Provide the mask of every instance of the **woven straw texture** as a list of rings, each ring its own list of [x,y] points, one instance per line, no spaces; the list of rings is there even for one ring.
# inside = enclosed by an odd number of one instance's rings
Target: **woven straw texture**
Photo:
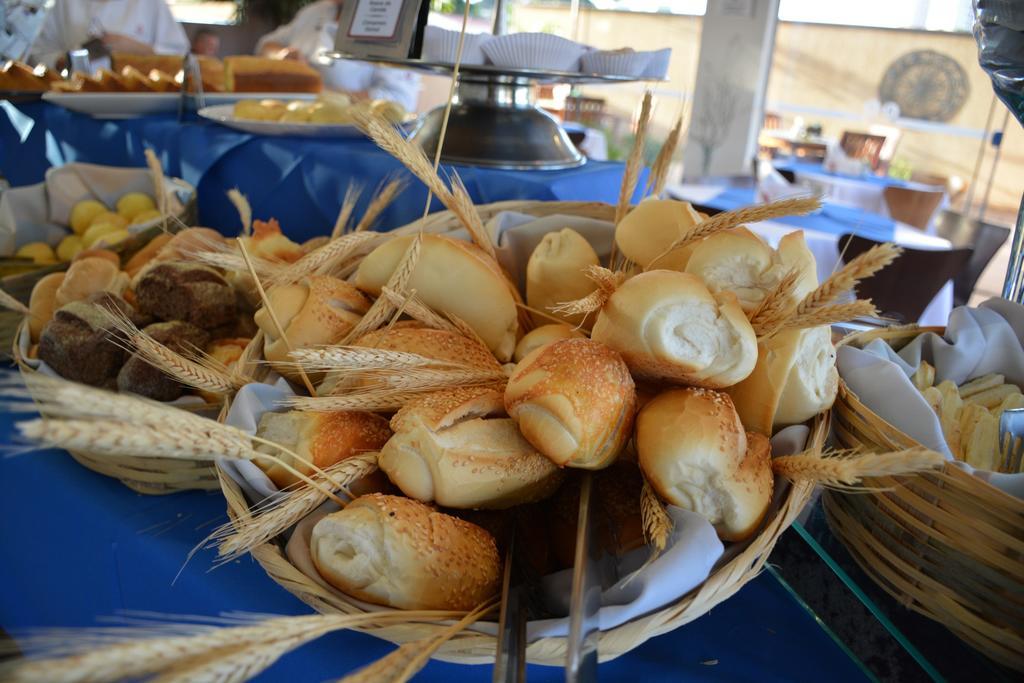
[[[677,602],[658,611],[600,634],[598,655],[602,661],[615,658],[637,647],[650,638],[673,630],[698,618],[734,594],[759,573],[779,538],[806,505],[815,486],[812,481],[787,485],[782,502],[743,550],[715,569],[706,581]],[[268,543],[253,549],[252,554],[274,580],[318,612],[326,614],[354,614],[364,612],[358,604],[323,588],[299,571],[288,559],[280,543]],[[614,207],[600,203],[508,201],[477,207],[485,221],[502,211],[517,211],[534,215],[570,214],[611,221],[614,217]],[[493,662],[497,641],[495,637],[473,631],[462,631],[442,646],[433,657],[440,660],[469,664]],[[410,623],[368,626],[358,629],[386,640],[399,644],[438,634],[445,628],[442,624]],[[566,638],[544,638],[528,644],[526,655],[530,663],[564,666],[567,648]],[[221,471],[221,484],[231,518],[237,520],[251,518],[249,505],[237,484]],[[400,229],[400,233],[416,232],[421,228],[438,234],[459,228],[451,213],[443,212]],[[808,446],[823,446],[829,427],[828,413],[816,418]]]
[[[947,463],[942,470],[909,477],[891,477],[866,480],[865,485],[886,490],[849,496],[826,491],[823,503],[830,526],[866,573],[901,604],[945,625],[963,640],[1002,665],[1024,672],[1024,502]],[[843,384],[833,411],[835,435],[842,446],[884,450],[901,449],[919,445],[865,406]],[[923,332],[943,330],[910,326],[852,334],[840,343],[859,347],[880,337],[898,349]]]

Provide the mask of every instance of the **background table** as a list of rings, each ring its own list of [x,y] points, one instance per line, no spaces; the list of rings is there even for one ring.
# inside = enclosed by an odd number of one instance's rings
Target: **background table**
[[[5,521],[5,532],[0,538],[0,586],[0,627],[13,634],[32,627],[89,626],[121,609],[210,616],[229,611],[303,615],[311,610],[269,579],[258,564],[247,558],[211,571],[212,554],[202,552],[183,568],[187,553],[225,518],[223,498],[217,492],[148,497],[133,493],[118,482],[83,469],[63,452],[49,451],[0,460],[0,515]],[[764,573],[725,603],[690,625],[653,639],[632,652],[600,667],[601,680],[679,681],[684,680],[763,681],[864,681],[863,671],[776,579]],[[388,652],[393,646],[367,635],[346,631],[327,636],[286,657],[257,680],[266,681],[329,681]],[[416,681],[490,681],[490,667],[431,662]],[[563,672],[557,668],[530,666],[528,681],[563,681]],[[12,415],[0,415],[0,441],[11,444]]]
[[[165,115],[113,120],[96,119],[43,102],[24,104],[0,103],[0,173],[14,186],[41,182],[48,166],[77,161],[118,166],[144,166],[144,149],[153,148],[166,172],[196,186],[200,223],[234,235],[240,226],[237,212],[225,194],[235,186],[249,198],[255,219],[277,218],[290,237],[298,242],[330,231],[350,182],[359,184],[364,190],[355,214],[360,215],[378,184],[399,174],[410,177],[401,164],[366,139],[330,139],[252,135],[196,119],[180,123],[175,116]],[[603,201],[616,201],[624,167],[621,163],[589,161],[582,167],[557,171],[512,171],[467,167],[445,167],[445,172],[456,171],[462,179],[475,203],[487,203],[509,199]],[[421,218],[427,195],[426,187],[413,178],[403,193],[381,216],[377,227],[386,231]],[[435,199],[432,211],[442,208]]]

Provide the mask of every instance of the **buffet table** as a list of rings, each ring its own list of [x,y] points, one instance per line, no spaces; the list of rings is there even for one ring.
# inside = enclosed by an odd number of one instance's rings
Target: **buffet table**
[[[211,616],[230,611],[282,614],[307,614],[311,610],[268,578],[258,564],[248,558],[211,571],[212,554],[203,551],[186,564],[186,554],[226,517],[220,493],[188,493],[162,497],[138,496],[116,481],[87,471],[62,452],[46,451],[0,460],[0,515],[10,521],[0,541],[5,562],[0,563],[0,579],[7,588],[0,598],[0,627],[12,635],[32,627],[76,627],[97,625],[97,620],[124,610]],[[689,626],[651,640],[628,655],[600,666],[602,680],[807,680],[863,681],[861,669],[774,577],[766,572],[728,601]],[[367,635],[345,631],[321,639],[291,654],[256,680],[265,681],[313,681],[334,679],[387,653],[393,646]],[[431,662],[415,681],[490,681],[491,668]],[[564,675],[560,669],[530,666],[529,681],[561,681]],[[9,446],[12,442],[12,414],[0,415],[0,439]]]
[[[96,119],[43,102],[21,104],[0,101],[0,173],[14,186],[41,182],[47,168],[73,161],[119,166],[144,166],[144,149],[153,148],[167,173],[185,180],[197,188],[199,222],[229,233],[239,224],[237,212],[225,193],[235,186],[249,198],[256,219],[278,218],[289,237],[299,242],[330,231],[349,183],[355,182],[364,190],[355,215],[361,214],[378,184],[397,174],[407,175],[400,163],[365,139],[254,136],[193,118],[183,124],[172,114],[113,120]],[[509,171],[455,166],[476,204],[514,199],[608,201],[617,198],[623,170],[621,163],[591,161],[579,168],[560,171]],[[427,195],[424,185],[415,180],[381,216],[378,229],[392,229],[421,218]]]

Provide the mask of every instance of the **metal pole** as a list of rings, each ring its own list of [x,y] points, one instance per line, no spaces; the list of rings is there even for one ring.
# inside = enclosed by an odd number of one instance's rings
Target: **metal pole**
[[[507,14],[505,8],[505,4],[504,0],[496,0],[494,7],[494,16],[492,28],[492,35],[496,36],[505,35],[508,29],[507,22]]]
[[[1005,113],[1004,120],[997,139],[997,144],[995,144],[995,152],[985,194],[981,206],[980,204],[978,219],[980,221],[984,221],[984,217],[994,180],[995,173],[1000,159],[1002,146],[1002,137],[1006,130],[1010,112],[1008,108]]]
[[[1019,303],[1024,303],[1024,268],[1022,262],[1024,258],[1024,196],[1022,196],[1021,202],[1016,221],[1003,291],[1002,298]]]
[[[978,154],[965,199],[962,211],[962,213],[966,218],[970,212],[977,181],[980,174],[981,167],[989,140],[992,121],[998,100],[994,92],[993,94],[986,121],[984,135],[979,146]]]
[[[570,23],[572,32],[571,37],[574,41],[578,40],[580,11],[580,0],[571,0],[570,5]]]

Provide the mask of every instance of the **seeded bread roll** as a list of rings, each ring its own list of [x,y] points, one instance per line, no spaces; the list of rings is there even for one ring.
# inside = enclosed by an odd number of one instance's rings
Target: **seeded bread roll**
[[[588,469],[600,469],[611,464],[631,436],[636,408],[635,387],[628,368],[618,353],[598,342],[587,339],[565,339],[535,350],[516,365],[505,389],[504,399],[506,411],[516,422],[524,437],[538,450],[558,465]]]
[[[338,343],[357,325],[370,306],[370,302],[354,287],[345,281],[330,276],[309,276],[301,282],[272,288],[266,295],[288,340],[294,349],[307,348]],[[265,308],[261,308],[254,314],[254,320],[265,336],[264,356],[279,373],[293,379],[298,379],[298,373],[291,363],[288,344],[281,336],[276,324]]]
[[[153,400],[168,402],[175,400],[184,394],[188,388],[158,368],[152,365],[139,354],[134,354],[127,360],[117,375],[117,387],[120,392],[137,394]],[[153,340],[178,353],[187,353],[204,347],[209,341],[210,335],[205,331],[186,322],[174,321],[152,324],[141,330],[150,336]]]
[[[647,404],[638,414],[636,438],[640,466],[651,485],[663,500],[702,515],[714,526],[722,540],[743,541],[756,531],[770,504],[774,481],[771,469],[768,438],[762,435],[745,432],[728,394],[697,388],[666,391]]]
[[[634,276],[622,284],[611,296],[599,313],[593,329],[592,339],[603,343],[619,352],[634,375],[640,378],[715,388],[727,387],[744,379],[752,372],[757,359],[756,335],[734,295],[728,291],[716,296],[710,293],[698,277],[689,274],[663,270],[653,270]]]
[[[426,304],[435,310],[457,316],[478,334],[499,361],[506,362],[512,357],[518,331],[518,312],[511,286],[496,263],[474,245],[448,237],[426,234],[422,236],[421,252],[408,284]],[[413,240],[414,236],[400,236],[392,239],[376,248],[360,264],[355,277],[355,285],[376,297],[400,263]]]
[[[575,326],[583,322],[586,329],[590,329],[594,317],[590,315],[585,323],[583,314],[569,316],[552,312],[551,306],[583,298],[596,289],[596,284],[584,272],[585,267],[601,265],[596,252],[586,239],[569,227],[559,231],[546,234],[530,256],[527,266],[526,285],[527,304],[532,308],[543,311],[565,320]],[[542,324],[549,319],[534,314],[535,324]]]
[[[127,316],[138,326],[146,324],[149,320],[137,314],[127,302],[113,294],[101,292],[80,301],[71,302],[56,311],[52,320],[42,329],[37,356],[63,378],[97,387],[114,388],[117,375],[126,358],[127,354],[115,340],[117,334],[108,316],[102,311],[100,307],[116,311]]]
[[[105,259],[91,257],[75,261],[69,267],[62,282],[55,292],[55,301],[58,307],[76,301],[80,301],[97,292],[107,291],[120,296],[128,286],[128,276],[121,272],[118,266]]]
[[[470,387],[437,392],[410,402],[393,417],[391,423],[394,434],[381,451],[380,466],[392,482],[410,497],[452,508],[502,509],[543,499],[555,491],[561,479],[561,472],[552,462],[539,453],[523,438],[512,419],[505,417],[500,390],[486,387]]]
[[[746,429],[770,436],[774,431],[785,426],[801,423],[831,407],[838,393],[838,372],[836,368],[836,352],[831,340],[830,328],[824,326],[801,330],[785,330],[760,343],[756,367],[749,377],[726,390],[731,396]]]
[[[159,264],[143,273],[134,289],[139,310],[164,321],[181,320],[206,330],[210,330],[233,321],[237,315],[236,296],[234,290],[219,272],[207,266],[175,262]]]
[[[310,544],[313,563],[324,580],[345,593],[364,601],[400,609],[424,610],[470,610],[500,591],[500,559],[493,536],[478,526],[435,510],[420,502],[396,496],[372,494],[357,498],[342,510],[324,517],[313,527]]]

